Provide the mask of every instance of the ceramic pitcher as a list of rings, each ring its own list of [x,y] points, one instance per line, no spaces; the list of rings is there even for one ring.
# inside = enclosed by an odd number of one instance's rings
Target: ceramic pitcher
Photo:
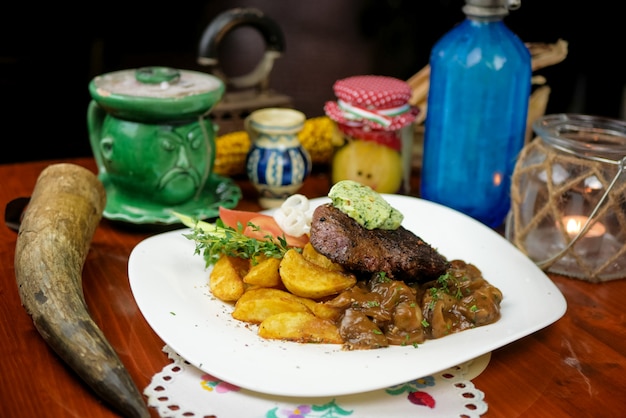
[[[259,202],[263,208],[271,208],[280,206],[285,199],[299,190],[304,180],[310,173],[312,166],[311,158],[298,139],[298,133],[302,130],[306,117],[302,112],[293,109],[283,108],[267,108],[254,111],[244,121],[245,128],[251,140],[252,144],[246,159],[246,169],[248,177],[259,193]]]

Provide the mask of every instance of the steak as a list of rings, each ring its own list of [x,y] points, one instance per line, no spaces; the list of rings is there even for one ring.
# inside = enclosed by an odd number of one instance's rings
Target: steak
[[[449,264],[446,258],[439,253],[427,243],[410,231],[401,226],[394,230],[375,229],[371,230],[366,229],[340,210],[329,204],[325,204],[316,208],[313,215],[310,233],[310,243],[317,251],[336,263],[353,272],[368,273],[385,272],[390,278],[407,282],[422,282],[436,279],[447,271]]]

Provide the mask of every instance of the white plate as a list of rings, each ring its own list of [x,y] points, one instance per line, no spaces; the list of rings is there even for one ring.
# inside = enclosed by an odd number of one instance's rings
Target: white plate
[[[446,207],[427,201],[399,195],[384,195],[385,199],[405,215],[403,226],[411,230],[449,259],[462,259],[477,266],[486,279],[502,291],[501,318],[498,322],[420,344],[417,348],[397,346],[373,350],[343,351],[339,345],[305,344],[265,340],[256,335],[256,329],[232,318],[232,306],[218,300],[211,295],[207,283],[208,273],[201,255],[194,255],[195,243],[184,237],[188,229],[176,230],[151,237],[138,244],[131,253],[129,261],[130,285],[136,301],[146,320],[163,341],[194,366],[218,378],[243,388],[273,395],[305,397],[346,395],[380,389],[432,374],[472,359],[526,336],[555,322],[566,312],[566,301],[556,286],[536,265],[499,234],[467,216]],[[314,206],[327,202],[328,198],[312,199]]]

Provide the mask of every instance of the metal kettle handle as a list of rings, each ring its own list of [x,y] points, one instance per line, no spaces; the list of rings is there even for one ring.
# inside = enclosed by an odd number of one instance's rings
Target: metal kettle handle
[[[261,11],[255,8],[234,8],[219,14],[207,27],[204,31],[199,44],[198,55],[198,64],[213,67],[214,74],[223,80],[227,85],[231,85],[236,88],[247,88],[260,85],[263,89],[267,88],[270,73],[275,59],[281,56],[285,49],[285,42],[283,32],[276,22],[271,19]],[[250,73],[237,77],[229,78],[219,69],[218,54],[218,48],[225,35],[238,26],[251,26],[259,31],[265,40],[266,50],[262,59]]]

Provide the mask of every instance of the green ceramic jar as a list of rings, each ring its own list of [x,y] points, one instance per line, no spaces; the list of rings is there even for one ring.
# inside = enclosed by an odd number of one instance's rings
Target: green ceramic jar
[[[95,77],[88,85],[92,100],[89,106],[87,118],[91,146],[99,171],[99,177],[107,189],[107,204],[104,217],[138,223],[170,223],[176,220],[171,210],[182,211],[201,218],[211,216],[207,208],[222,199],[227,199],[223,206],[234,206],[238,200],[237,192],[229,193],[228,197],[216,196],[217,183],[228,180],[218,178],[212,173],[215,156],[215,137],[217,128],[208,116],[211,110],[223,96],[225,87],[220,79],[208,74],[162,67],[147,67],[134,70],[123,70]]]

